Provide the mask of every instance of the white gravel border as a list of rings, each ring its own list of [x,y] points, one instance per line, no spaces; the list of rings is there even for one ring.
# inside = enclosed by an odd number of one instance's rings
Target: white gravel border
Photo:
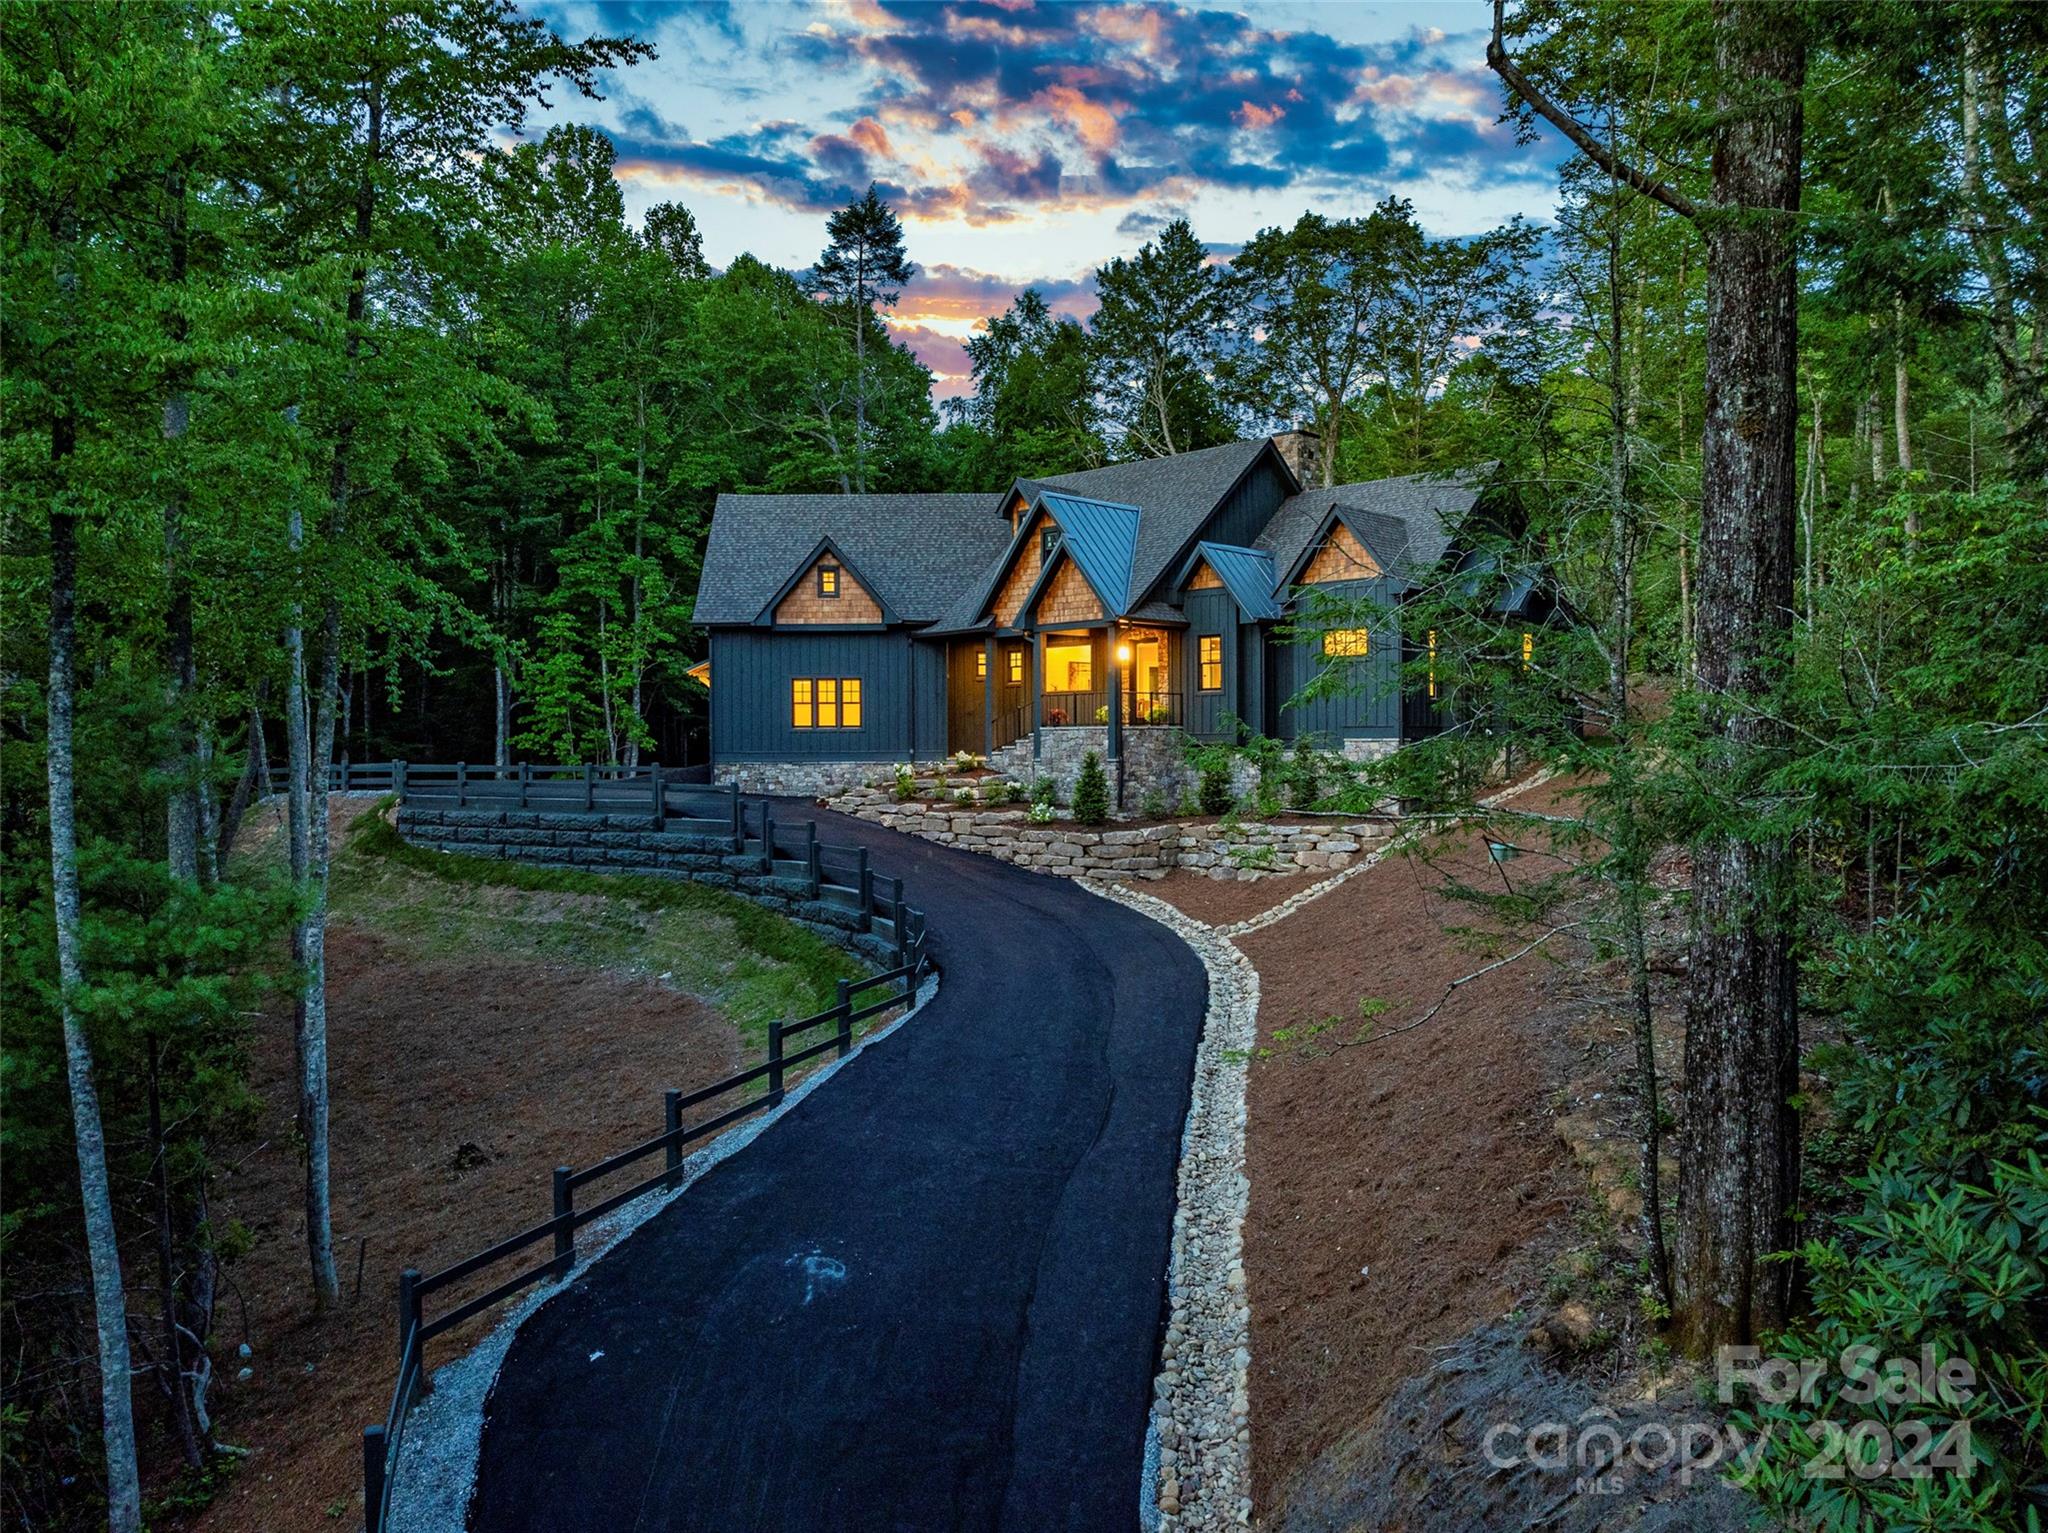
[[[1140,1526],[1152,1533],[1241,1528],[1250,1524],[1249,1323],[1241,1236],[1250,1190],[1245,1171],[1246,1089],[1249,1051],[1255,1046],[1259,982],[1256,970],[1223,933],[1186,915],[1162,899],[1116,885],[1088,881],[1083,887],[1163,923],[1190,945],[1208,970],[1209,1003],[1196,1056],[1191,1100],[1183,1136],[1168,1283],[1168,1325],[1147,1436],[1140,1496]]]
[[[486,1400],[518,1328],[550,1298],[578,1281],[589,1267],[681,1194],[705,1172],[745,1146],[871,1044],[889,1035],[921,1011],[938,991],[939,974],[927,975],[905,1014],[859,1040],[844,1059],[834,1059],[789,1088],[781,1105],[763,1112],[718,1137],[684,1161],[678,1188],[651,1192],[579,1232],[578,1265],[562,1280],[537,1286],[506,1313],[490,1334],[466,1354],[433,1371],[433,1391],[415,1404],[402,1442],[395,1474],[388,1533],[465,1533],[480,1449]]]

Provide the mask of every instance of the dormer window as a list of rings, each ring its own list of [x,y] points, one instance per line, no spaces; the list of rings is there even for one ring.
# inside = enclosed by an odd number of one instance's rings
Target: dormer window
[[[1062,537],[1061,531],[1057,525],[1048,521],[1041,530],[1040,543],[1041,567],[1049,561],[1060,544]]]
[[[837,598],[840,593],[840,567],[828,564],[820,564],[817,568],[817,595],[821,598]]]

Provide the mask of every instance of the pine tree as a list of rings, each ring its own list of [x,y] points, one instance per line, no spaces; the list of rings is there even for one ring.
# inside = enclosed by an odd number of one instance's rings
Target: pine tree
[[[1109,817],[1109,791],[1106,775],[1100,755],[1091,751],[1085,755],[1074,792],[1073,803],[1074,818],[1083,825],[1100,825]]]
[[[914,273],[905,251],[900,221],[872,183],[865,194],[831,216],[827,223],[830,243],[815,266],[812,279],[819,294],[845,314],[855,342],[855,490],[864,494],[868,487],[870,373],[867,356],[870,328],[875,325],[874,306],[893,307]]]

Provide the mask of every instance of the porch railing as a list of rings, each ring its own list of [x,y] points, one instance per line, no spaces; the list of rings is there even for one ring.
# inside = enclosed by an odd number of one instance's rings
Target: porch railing
[[[1044,694],[1041,705],[1040,721],[1047,727],[1103,725],[1108,721],[1109,694],[1105,692],[1061,692]],[[1139,690],[1120,693],[1121,721],[1130,726],[1177,726],[1183,722],[1183,695],[1175,691]]]

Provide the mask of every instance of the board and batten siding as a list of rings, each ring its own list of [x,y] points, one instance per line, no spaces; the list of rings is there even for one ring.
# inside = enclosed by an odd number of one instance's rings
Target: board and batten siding
[[[904,631],[811,633],[772,630],[715,628],[710,631],[712,741],[716,761],[898,761],[913,755],[913,670],[917,670],[934,713],[931,733],[943,737],[944,681],[942,658],[934,676],[914,664],[912,639]],[[792,721],[790,682],[798,677],[858,678],[862,685],[862,725],[857,728],[796,728]]]
[[[1297,694],[1320,674],[1325,661],[1319,640],[1306,643],[1274,642],[1272,660],[1278,717],[1275,737],[1290,740],[1309,735],[1331,746],[1344,739],[1398,738],[1401,732],[1400,669],[1402,648],[1399,623],[1394,613],[1381,613],[1370,622],[1367,656],[1331,662],[1343,666],[1346,684],[1341,692],[1300,701]],[[1318,588],[1335,598],[1392,602],[1398,584],[1384,579],[1326,584]]]
[[[1182,642],[1181,688],[1186,701],[1185,716],[1188,732],[1205,741],[1230,738],[1226,720],[1229,715],[1243,716],[1240,687],[1244,669],[1237,604],[1223,587],[1186,590],[1182,606],[1189,625]],[[1203,636],[1220,637],[1224,671],[1221,691],[1205,692],[1200,689],[1200,641]]]
[[[1252,545],[1290,492],[1276,454],[1269,452],[1260,457],[1207,520],[1198,534],[1199,539],[1217,543],[1248,547]]]

